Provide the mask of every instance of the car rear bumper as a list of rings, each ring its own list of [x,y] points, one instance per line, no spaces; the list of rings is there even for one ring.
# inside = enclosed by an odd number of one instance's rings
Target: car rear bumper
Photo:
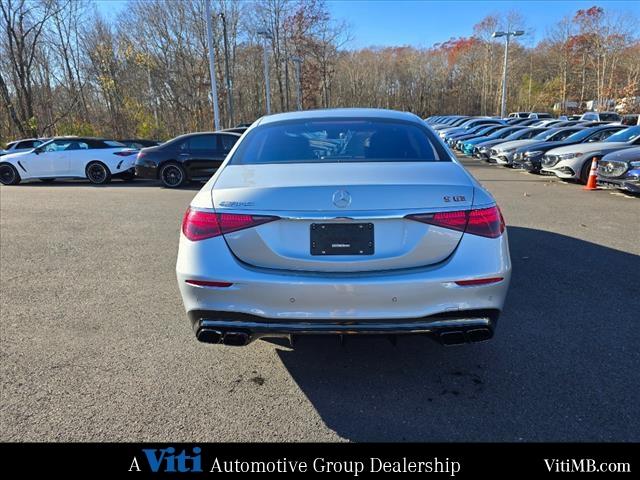
[[[157,165],[153,164],[135,164],[135,175],[138,177],[148,179],[158,179],[158,169]]]
[[[364,321],[338,321],[330,319],[322,321],[295,320],[281,321],[268,320],[255,316],[212,311],[193,311],[188,313],[197,339],[206,343],[218,343],[239,346],[245,345],[254,340],[265,337],[291,337],[301,335],[399,335],[410,334],[427,335],[444,344],[449,345],[483,341],[492,338],[499,315],[498,310],[470,310],[403,321],[372,320]]]
[[[218,237],[194,243],[181,236],[176,272],[179,286],[187,314],[198,311],[221,312],[250,315],[262,319],[269,325],[301,320],[322,325],[329,321],[359,321],[383,319],[390,324],[441,314],[470,310],[502,310],[510,280],[511,266],[506,233],[497,239],[493,239],[464,234],[455,252],[448,259],[434,266],[388,271],[349,273],[296,272],[257,268],[246,265],[232,255],[223,239]],[[456,281],[483,278],[503,278],[499,282],[470,286],[459,286]],[[224,287],[193,286],[187,280],[227,282],[232,285]]]

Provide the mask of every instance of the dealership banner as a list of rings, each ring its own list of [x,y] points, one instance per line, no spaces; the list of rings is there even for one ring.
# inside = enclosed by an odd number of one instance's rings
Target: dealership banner
[[[52,474],[77,472],[125,476],[202,475],[268,475],[272,474],[296,476],[337,475],[358,478],[374,475],[399,475],[460,478],[475,478],[483,474],[543,475],[565,473],[613,474],[637,474],[633,459],[640,458],[640,444],[423,444],[253,444],[169,443],[165,444],[65,443],[14,443],[1,445],[4,466],[20,464],[22,473],[45,473]]]

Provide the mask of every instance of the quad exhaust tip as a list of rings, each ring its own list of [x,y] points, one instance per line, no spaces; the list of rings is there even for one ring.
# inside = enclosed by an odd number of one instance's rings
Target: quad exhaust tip
[[[475,328],[467,330],[448,330],[439,332],[434,336],[437,341],[443,345],[450,346],[487,341],[493,337],[493,330],[489,328]],[[197,332],[196,337],[200,342],[212,344],[221,344],[231,346],[247,346],[253,339],[249,333],[240,331],[223,331],[215,329],[205,328],[200,328]]]
[[[200,328],[197,332],[196,336],[198,340],[204,343],[229,345],[230,346],[244,346],[251,342],[251,337],[247,332],[229,331],[224,331],[207,328]]]
[[[436,337],[439,342],[444,345],[447,346],[459,345],[467,343],[483,342],[492,338],[493,336],[493,330],[489,328],[473,328],[475,329],[463,330],[451,330],[443,331]]]

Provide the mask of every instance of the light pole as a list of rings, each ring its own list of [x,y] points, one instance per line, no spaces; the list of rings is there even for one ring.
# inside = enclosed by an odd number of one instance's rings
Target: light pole
[[[297,111],[302,110],[302,104],[301,81],[301,68],[302,58],[298,56],[292,56],[291,59],[295,66],[296,90],[296,101]]]
[[[258,30],[257,34],[263,38],[264,60],[264,74],[265,80],[266,102],[266,111],[267,115],[271,114],[270,82],[269,69],[268,46],[267,41],[273,38],[272,33],[269,29]]]
[[[209,53],[209,66],[211,81],[211,91],[214,114],[214,129],[219,131],[220,127],[219,108],[218,104],[217,87],[215,72],[215,60],[213,46],[212,20],[211,15],[210,0],[205,0],[206,12],[207,42]]]
[[[502,96],[501,105],[501,117],[503,118],[507,116],[506,109],[507,78],[508,74],[508,53],[510,41],[510,36],[522,36],[525,32],[521,30],[514,31],[509,31],[505,32],[499,31],[493,33],[492,38],[506,37],[503,74]]]
[[[222,12],[218,14],[222,21],[223,29],[224,55],[225,55],[225,71],[227,94],[227,100],[229,113],[229,117],[230,127],[235,126],[233,100],[232,82],[230,77],[229,56],[227,31],[225,14]]]

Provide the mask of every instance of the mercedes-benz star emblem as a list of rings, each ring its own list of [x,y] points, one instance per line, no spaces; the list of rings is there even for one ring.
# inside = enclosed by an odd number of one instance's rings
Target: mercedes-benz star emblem
[[[351,203],[351,196],[348,191],[344,190],[337,190],[333,195],[333,202],[336,207],[340,208],[344,208],[348,207]]]

